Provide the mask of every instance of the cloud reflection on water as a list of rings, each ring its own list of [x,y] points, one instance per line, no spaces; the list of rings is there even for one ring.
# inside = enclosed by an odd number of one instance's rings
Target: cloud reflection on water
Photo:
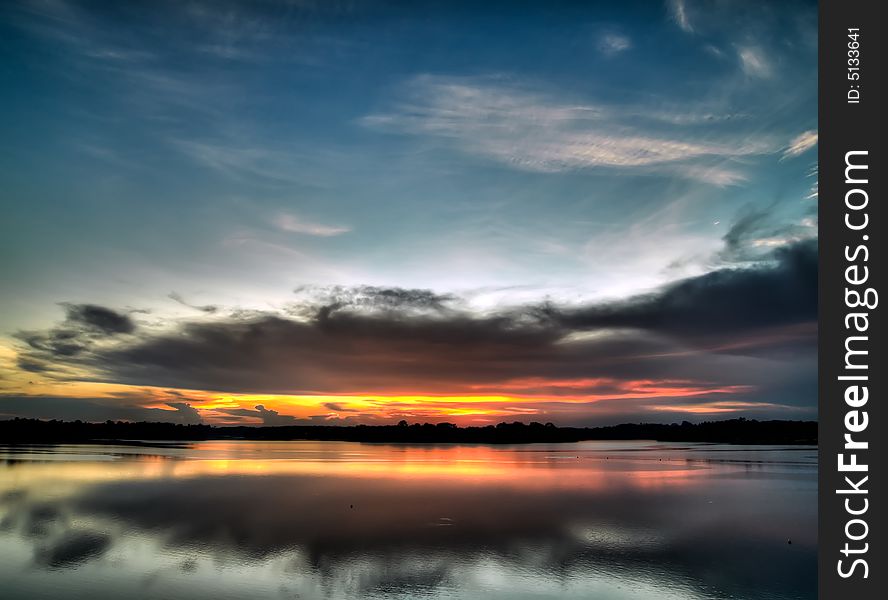
[[[764,452],[671,449],[651,443],[643,453],[627,445],[528,446],[519,448],[451,447],[428,448],[312,443],[278,444],[209,444],[144,456],[123,448],[115,461],[45,462],[23,460],[0,467],[0,508],[3,526],[0,539],[31,547],[32,577],[49,568],[75,573],[71,592],[90,590],[109,568],[126,572],[135,598],[158,598],[157,589],[175,589],[180,597],[213,597],[224,582],[262,581],[253,594],[271,598],[293,589],[304,598],[425,598],[530,597],[677,598],[813,598],[816,569],[816,469],[799,450]]]

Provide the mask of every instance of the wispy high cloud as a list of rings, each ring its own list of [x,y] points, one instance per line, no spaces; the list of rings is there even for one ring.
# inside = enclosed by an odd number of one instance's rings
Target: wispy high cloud
[[[737,48],[737,54],[742,69],[745,74],[751,77],[762,78],[770,78],[773,74],[773,67],[767,56],[766,52],[762,48],[752,45],[742,46]]]
[[[670,0],[668,4],[673,19],[683,31],[690,33],[694,31],[693,27],[689,19],[687,9],[686,2],[683,0]]]
[[[275,218],[274,222],[277,227],[282,230],[288,232],[320,237],[329,237],[341,235],[350,232],[351,228],[347,226],[324,224],[307,220],[293,214],[281,213]]]
[[[632,47],[632,42],[627,36],[613,33],[608,33],[602,35],[599,39],[598,47],[601,52],[607,56],[612,56],[624,52]]]
[[[815,130],[808,130],[795,137],[783,151],[783,158],[789,158],[797,156],[816,146],[818,141],[818,132]]]
[[[416,79],[408,87],[408,99],[393,112],[371,115],[361,121],[368,127],[391,132],[430,136],[452,144],[463,151],[484,156],[516,169],[551,173],[590,168],[632,168],[705,181],[718,185],[736,183],[743,177],[732,161],[769,152],[776,147],[768,137],[702,137],[681,125],[695,121],[692,115],[674,114],[665,115],[660,109],[645,113],[644,107],[621,107],[581,103],[570,104],[555,100],[549,95],[503,85],[494,80],[465,79],[424,76]],[[639,114],[646,114],[649,121],[656,120],[660,126],[648,130],[637,124]],[[666,123],[672,126],[663,132]]]
[[[278,182],[291,182],[298,181],[293,166],[296,162],[296,156],[284,150],[272,148],[266,145],[248,145],[223,136],[213,140],[175,139],[168,140],[171,145],[196,162],[229,177],[268,180]]]
[[[283,16],[277,2],[263,3],[226,2],[223,10],[217,4],[200,1],[187,3],[155,2],[138,19],[125,19],[128,8],[122,7],[119,23],[100,4],[75,0],[43,0],[23,3],[13,11],[9,22],[37,38],[65,49],[62,78],[87,79],[103,90],[102,100],[82,111],[97,120],[119,118],[134,127],[146,127],[147,135],[175,149],[194,162],[228,177],[262,179],[275,183],[295,181],[294,166],[301,157],[281,144],[271,145],[258,123],[263,119],[253,117],[268,100],[263,94],[249,93],[238,78],[243,69],[275,63],[314,65],[329,46],[340,42],[302,30],[297,37],[289,32],[295,20],[321,11],[336,14],[340,10],[331,4],[294,3]],[[136,144],[127,144],[124,149],[104,147],[97,140],[94,155],[121,164]],[[166,22],[164,36],[155,35],[159,22]]]

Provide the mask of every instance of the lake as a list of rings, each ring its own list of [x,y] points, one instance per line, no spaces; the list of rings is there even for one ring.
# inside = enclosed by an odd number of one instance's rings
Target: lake
[[[637,441],[507,446],[419,446],[324,442],[213,441],[175,445],[76,445],[0,447],[0,595],[4,600],[285,598],[290,599],[599,599],[812,599],[816,597],[817,447],[738,446]]]

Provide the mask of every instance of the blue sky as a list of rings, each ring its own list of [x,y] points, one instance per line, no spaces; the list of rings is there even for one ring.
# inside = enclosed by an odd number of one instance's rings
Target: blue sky
[[[79,362],[77,377],[47,369],[22,374],[22,357],[35,349],[23,332],[49,331],[66,318],[66,306],[102,306],[131,318],[139,326],[134,338],[90,341],[90,352],[115,345],[128,349],[195,324],[238,325],[249,319],[299,318],[334,297],[365,298],[355,309],[368,319],[369,290],[427,290],[447,299],[447,310],[482,320],[549,302],[565,312],[660,293],[673,284],[715,272],[773,268],[777,251],[816,238],[816,3],[677,2],[566,3],[202,2],[109,3],[44,0],[6,3],[0,11],[0,125],[4,141],[0,157],[2,278],[0,332],[5,338],[3,393],[20,404],[33,397],[81,397],[77,383],[173,388],[178,378],[126,377]],[[781,413],[772,405],[786,405],[807,418],[814,414],[812,339],[806,332],[807,355],[790,362],[794,380],[729,382],[750,389],[738,403],[763,403],[757,413]],[[277,394],[319,394],[334,390],[295,381],[273,390]],[[263,385],[218,389],[206,382],[185,387],[217,392],[266,393]],[[155,397],[135,406],[165,406]],[[634,405],[625,416],[650,415]]]

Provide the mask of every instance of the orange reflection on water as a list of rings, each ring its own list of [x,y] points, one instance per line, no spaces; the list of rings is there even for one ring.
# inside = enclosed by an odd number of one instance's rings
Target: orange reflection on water
[[[478,446],[440,446],[434,447],[365,445],[353,443],[311,442],[262,442],[219,441],[198,443],[187,449],[173,448],[93,447],[96,453],[83,457],[85,446],[78,447],[79,457],[75,461],[41,460],[42,454],[0,453],[1,458],[19,458],[0,467],[0,492],[25,488],[39,488],[45,492],[65,495],[85,486],[121,480],[179,479],[226,476],[293,476],[350,479],[389,480],[395,485],[399,482],[425,482],[436,485],[459,486],[491,483],[526,491],[555,489],[594,491],[627,488],[645,489],[697,485],[710,468],[701,465],[689,466],[684,459],[663,460],[650,453],[621,453],[616,449],[537,447],[513,449]]]

